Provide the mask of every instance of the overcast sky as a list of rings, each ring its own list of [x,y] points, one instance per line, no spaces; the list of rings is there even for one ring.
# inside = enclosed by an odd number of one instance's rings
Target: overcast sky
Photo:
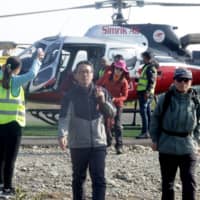
[[[80,10],[73,10],[55,13],[42,14],[9,18],[0,18],[0,41],[7,40],[24,43],[31,43],[44,37],[58,34],[60,31],[63,35],[82,36],[88,28],[96,24],[107,24],[111,23],[111,16],[113,13],[113,9],[101,9],[97,10],[93,9],[84,9]],[[132,8],[130,12],[129,23],[159,23],[168,24],[179,27],[177,34],[180,36],[190,33],[200,32],[200,7],[187,7],[189,8],[174,7],[146,6],[142,8]],[[0,0],[1,4],[0,9],[0,15],[23,12],[69,7],[93,3],[96,1],[90,0],[5,0],[7,1]],[[161,0],[156,0],[162,2],[187,2],[200,3],[200,0]],[[128,9],[124,11],[124,16],[128,17]]]

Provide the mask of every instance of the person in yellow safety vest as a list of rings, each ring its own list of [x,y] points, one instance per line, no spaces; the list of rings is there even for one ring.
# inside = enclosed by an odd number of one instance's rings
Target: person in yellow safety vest
[[[110,70],[111,72],[111,67],[108,63],[108,62],[105,57],[102,57],[100,61],[100,65],[97,73],[94,79],[95,82],[99,79],[105,75],[103,74],[109,73]]]
[[[149,131],[151,112],[151,104],[154,94],[155,87],[156,85],[157,71],[157,67],[156,63],[152,61],[152,58],[151,53],[146,51],[142,53],[142,57],[143,59],[144,65],[142,69],[141,74],[138,81],[137,88],[137,93],[139,102],[141,119],[142,123],[142,128],[141,132],[137,137],[136,135],[136,139],[141,139],[150,137],[149,136]]]
[[[0,56],[0,66],[3,66],[6,62],[7,58],[11,55],[11,50],[9,49],[4,49],[2,53],[2,56]]]
[[[44,57],[44,53],[39,52],[37,58],[34,62],[31,68],[27,73],[22,75],[18,75],[21,69],[21,61],[18,57],[14,56],[9,57],[4,65],[0,71],[0,198],[2,197],[6,198],[15,195],[15,190],[12,185],[12,181],[14,168],[17,155],[21,139],[22,129],[25,125],[25,104],[24,93],[22,85],[34,78],[37,74],[40,68],[41,63],[41,59]]]

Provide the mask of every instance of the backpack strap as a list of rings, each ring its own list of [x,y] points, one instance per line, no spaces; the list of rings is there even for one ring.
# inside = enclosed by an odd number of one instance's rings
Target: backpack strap
[[[195,105],[196,112],[197,122],[198,123],[199,123],[200,115],[199,117],[200,110],[199,112],[200,106],[200,102],[198,92],[194,89],[192,87],[192,97],[191,98]]]
[[[166,112],[168,107],[169,107],[172,95],[173,95],[173,91],[172,90],[168,90],[165,94],[164,99],[162,110],[160,118],[160,120],[162,125],[162,120]]]
[[[161,114],[159,118],[159,126],[160,132],[163,128],[162,126],[163,122],[163,118],[166,112],[168,107],[169,107],[171,99],[172,94],[173,94],[172,90],[169,90],[165,93],[164,98],[162,109]]]
[[[192,95],[191,99],[192,99],[196,107],[196,110],[200,104],[199,97],[199,96],[196,90],[194,89],[192,89]]]

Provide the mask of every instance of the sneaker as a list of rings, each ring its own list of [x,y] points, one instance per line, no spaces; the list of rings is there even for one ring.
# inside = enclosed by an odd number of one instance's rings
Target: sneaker
[[[145,139],[150,138],[149,134],[147,133],[143,133],[139,134],[137,137],[136,135],[136,139]]]
[[[13,188],[7,188],[9,189],[3,188],[2,193],[1,192],[0,197],[3,197],[7,199],[11,197],[14,197],[15,195],[15,189]]]

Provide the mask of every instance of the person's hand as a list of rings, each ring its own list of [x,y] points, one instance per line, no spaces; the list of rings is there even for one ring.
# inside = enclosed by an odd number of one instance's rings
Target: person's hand
[[[38,48],[37,51],[37,57],[41,62],[44,58],[45,54],[42,48]]]
[[[98,99],[100,103],[104,103],[105,101],[105,95],[101,87],[97,87],[96,90],[96,96]]]
[[[60,147],[63,151],[66,150],[67,146],[67,137],[65,136],[58,138],[59,145]]]
[[[144,95],[144,99],[146,100],[150,97],[150,93],[149,92],[145,92]]]
[[[200,156],[200,147],[198,147],[197,150],[197,155]]]
[[[157,144],[156,143],[152,143],[151,146],[151,147],[153,151],[157,151]]]

